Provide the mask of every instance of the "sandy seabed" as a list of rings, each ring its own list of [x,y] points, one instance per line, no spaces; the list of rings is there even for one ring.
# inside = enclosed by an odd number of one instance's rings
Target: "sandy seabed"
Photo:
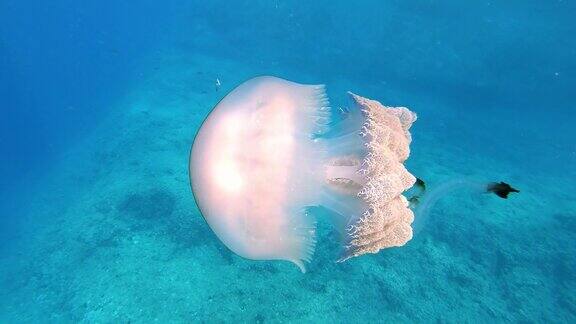
[[[437,205],[426,228],[405,247],[390,249],[342,263],[334,263],[335,238],[326,222],[320,220],[319,246],[306,275],[288,262],[260,262],[245,260],[229,252],[215,237],[195,206],[188,181],[188,155],[194,134],[214,104],[230,89],[257,73],[230,61],[208,57],[189,57],[175,53],[163,53],[149,60],[150,70],[144,72],[112,113],[41,177],[26,180],[20,195],[27,197],[20,228],[2,248],[0,263],[0,322],[102,322],[125,323],[172,322],[426,322],[524,321],[533,322],[574,322],[576,318],[576,254],[576,203],[569,193],[570,177],[550,172],[537,172],[511,159],[498,159],[461,135],[465,132],[455,115],[439,123],[431,107],[422,113],[414,128],[413,154],[407,166],[431,185],[459,176],[473,176],[480,179],[498,178],[513,183],[523,191],[506,202],[490,195],[479,197],[463,192],[447,196]],[[217,76],[224,82],[219,92],[215,90],[214,81]],[[554,151],[563,149],[542,143],[533,143]],[[362,95],[362,83],[352,90]],[[437,121],[427,121],[426,116],[434,116]],[[419,114],[421,107],[410,107]]]

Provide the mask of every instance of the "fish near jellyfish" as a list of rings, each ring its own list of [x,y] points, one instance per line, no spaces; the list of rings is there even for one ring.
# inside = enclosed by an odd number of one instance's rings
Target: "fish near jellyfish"
[[[350,93],[353,105],[343,113],[331,109],[323,86],[301,84],[274,77],[265,76],[251,79],[238,86],[220,101],[202,124],[193,142],[189,168],[193,193],[201,213],[218,238],[233,252],[245,258],[256,260],[285,260],[293,262],[305,273],[305,262],[311,261],[316,245],[316,218],[310,207],[324,207],[330,211],[334,224],[342,235],[340,262],[366,253],[375,253],[382,249],[403,245],[412,238],[413,213],[406,198],[401,194],[415,184],[416,178],[407,171],[403,163],[409,157],[411,137],[409,130],[417,115],[405,107],[386,107],[378,102]]]

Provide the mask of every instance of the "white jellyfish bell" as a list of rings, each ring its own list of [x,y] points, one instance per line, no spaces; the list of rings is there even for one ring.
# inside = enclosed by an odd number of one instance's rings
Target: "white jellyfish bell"
[[[316,219],[308,207],[323,206],[334,214],[335,224],[343,234],[341,260],[386,248],[403,245],[412,238],[411,222],[415,219],[407,201],[402,193],[413,185],[416,180],[404,167],[403,162],[408,158],[411,139],[409,129],[417,116],[406,108],[385,107],[378,102],[351,94],[354,104],[339,121],[334,116],[322,85],[304,85],[273,77],[257,77],[241,84],[220,101],[203,123],[194,140],[190,160],[190,174],[193,192],[198,206],[207,222],[221,241],[236,254],[253,260],[289,260],[305,271],[304,262],[311,260],[316,245]]]

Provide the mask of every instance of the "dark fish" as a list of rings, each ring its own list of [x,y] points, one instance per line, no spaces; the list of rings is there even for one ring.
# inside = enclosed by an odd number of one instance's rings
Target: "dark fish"
[[[426,186],[424,181],[419,178],[416,178],[415,186],[418,186],[421,190],[423,193],[426,189]]]
[[[411,197],[407,199],[410,204],[411,207],[415,207],[419,203],[420,199],[424,194],[426,190],[426,186],[424,181],[419,178],[416,178],[416,181],[414,185],[414,191],[416,191]]]
[[[519,193],[520,191],[512,187],[508,184],[504,182],[493,182],[488,184],[486,188],[487,192],[491,192],[502,198],[507,199],[509,194],[512,193]]]

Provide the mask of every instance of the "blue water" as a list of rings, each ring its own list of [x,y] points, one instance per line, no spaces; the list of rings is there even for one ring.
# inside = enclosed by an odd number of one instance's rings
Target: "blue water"
[[[1,0],[0,9],[0,322],[244,322],[576,322],[576,199],[574,193],[576,154],[576,29],[574,1],[358,1],[179,1],[99,2]],[[408,168],[432,187],[450,179],[465,177],[512,182],[522,192],[506,200],[465,192],[452,192],[436,205],[425,228],[405,246],[335,264],[330,253],[337,240],[328,225],[320,224],[320,242],[308,273],[302,274],[288,262],[260,262],[245,260],[229,252],[206,225],[194,203],[188,181],[188,154],[192,140],[203,119],[225,94],[246,79],[259,75],[274,75],[302,83],[325,83],[333,106],[346,105],[345,91],[352,91],[388,105],[407,106],[418,114]],[[223,84],[216,92],[216,78]]]

